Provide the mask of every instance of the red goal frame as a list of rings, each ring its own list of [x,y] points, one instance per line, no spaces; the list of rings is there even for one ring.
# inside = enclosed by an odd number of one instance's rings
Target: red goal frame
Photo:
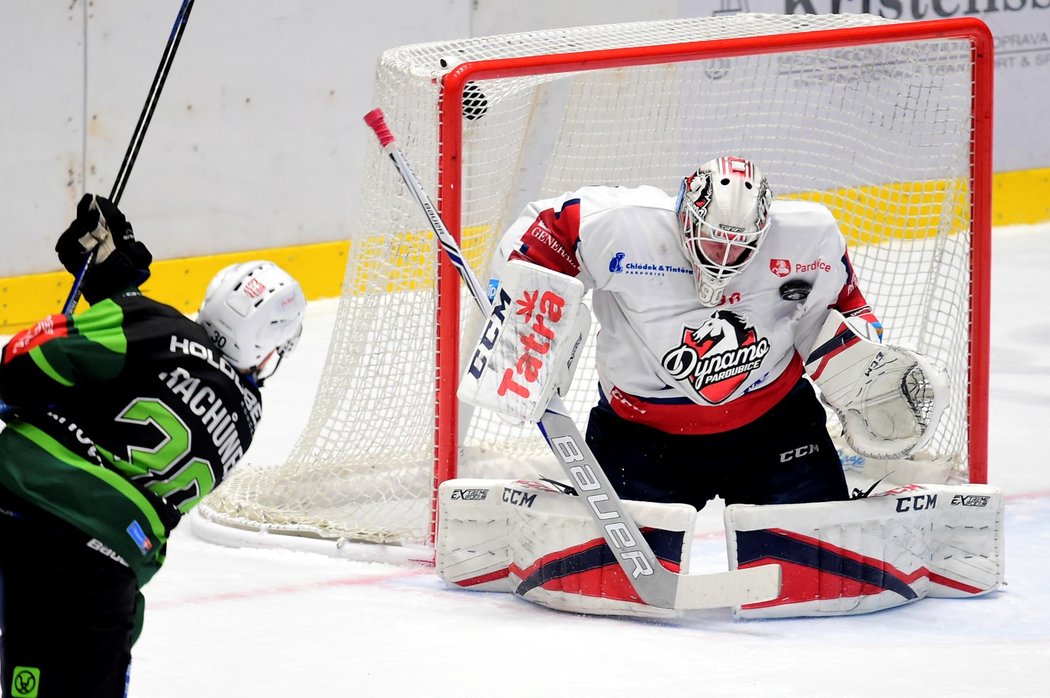
[[[970,201],[972,226],[969,373],[969,476],[972,483],[987,483],[990,298],[993,82],[994,62],[993,38],[985,23],[970,17],[849,28],[639,47],[464,62],[443,77],[438,106],[439,131],[437,207],[448,229],[458,241],[461,233],[461,177],[464,85],[469,81],[710,59],[910,41],[963,38],[971,42],[972,117],[970,165]],[[437,255],[437,361],[436,377],[434,498],[440,483],[457,476],[459,420],[457,397],[460,313],[459,274],[444,255]],[[432,514],[431,533],[433,537],[436,514]],[[436,498],[431,512],[437,512]]]

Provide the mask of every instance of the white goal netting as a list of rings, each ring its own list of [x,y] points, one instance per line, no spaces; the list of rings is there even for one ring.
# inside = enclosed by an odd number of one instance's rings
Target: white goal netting
[[[833,211],[847,237],[864,292],[887,328],[885,340],[917,348],[948,367],[953,381],[953,402],[927,457],[945,465],[945,478],[966,479],[973,424],[970,413],[973,216],[971,202],[974,116],[973,43],[967,38],[903,36],[900,24],[865,15],[794,16],[742,15],[576,28],[407,46],[384,52],[377,68],[376,106],[382,107],[407,159],[443,211],[458,196],[463,250],[483,280],[494,241],[527,201],[591,184],[652,185],[676,192],[681,177],[712,156],[730,153],[750,157],[763,167],[777,196],[821,201]],[[423,215],[377,144],[364,164],[362,204],[357,216],[335,330],[312,416],[288,462],[236,473],[198,508],[202,518],[218,526],[346,541],[425,546],[431,533],[435,438],[456,438],[460,476],[561,476],[535,427],[513,427],[490,415],[463,411],[459,435],[435,416],[435,374],[440,364],[438,332],[463,335],[462,352],[468,352],[476,337],[477,312],[467,300],[458,326],[437,319],[435,273],[438,249]],[[441,142],[441,123],[460,116],[439,113],[443,76],[460,63],[492,66],[518,66],[506,73],[478,73],[464,89],[461,145]],[[582,429],[597,392],[585,357],[567,401]],[[563,57],[582,52],[597,60],[565,66]],[[528,58],[528,75],[511,59]]]

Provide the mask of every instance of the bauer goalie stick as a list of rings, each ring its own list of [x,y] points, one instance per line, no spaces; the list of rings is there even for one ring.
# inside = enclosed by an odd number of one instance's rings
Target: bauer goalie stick
[[[781,569],[777,564],[703,575],[680,575],[662,566],[624,506],[557,394],[554,394],[537,426],[587,507],[588,513],[601,530],[606,542],[641,598],[651,606],[680,610],[727,607],[762,602],[779,596]],[[380,109],[374,109],[364,117],[366,124],[373,130],[386,154],[390,157],[411,193],[426,215],[442,249],[457,269],[482,313],[487,316],[490,310],[487,294],[466,261],[457,242],[445,225],[432,202],[401,153]]]
[[[194,0],[183,0],[167,42],[159,65],[122,162],[109,197],[115,207],[119,202],[154,112],[158,100],[182,37]],[[63,315],[72,313],[80,299],[84,279],[88,270],[93,265],[97,247],[89,252],[81,268],[75,277],[73,285],[63,307]]]

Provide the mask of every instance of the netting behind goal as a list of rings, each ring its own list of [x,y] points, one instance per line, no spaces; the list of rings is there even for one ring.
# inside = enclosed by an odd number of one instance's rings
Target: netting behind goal
[[[946,479],[984,479],[987,328],[990,38],[976,19],[898,24],[866,15],[797,16],[747,15],[575,28],[407,46],[384,52],[377,70],[376,105],[382,107],[405,153],[482,280],[496,239],[526,202],[592,184],[653,185],[675,193],[681,178],[714,155],[739,154],[760,163],[777,197],[817,200],[832,209],[849,241],[862,287],[886,327],[885,341],[912,346],[948,366],[954,390],[950,414],[943,420],[927,458],[947,465]],[[491,415],[457,408],[454,393],[461,367],[477,336],[478,316],[394,168],[375,145],[363,169],[364,188],[332,342],[311,418],[288,463],[236,472],[198,509],[204,519],[221,526],[346,541],[425,546],[431,535],[434,484],[458,472],[462,476],[530,477],[561,474],[535,426],[514,427]],[[567,402],[582,429],[597,395],[592,358],[584,357]]]

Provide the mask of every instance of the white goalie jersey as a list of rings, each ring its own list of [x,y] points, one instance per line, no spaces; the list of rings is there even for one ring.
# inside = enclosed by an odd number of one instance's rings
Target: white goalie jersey
[[[879,327],[857,285],[842,236],[829,210],[815,203],[776,200],[772,205],[770,231],[752,263],[730,281],[719,304],[708,308],[698,301],[692,276],[694,270],[682,251],[674,198],[654,187],[585,187],[563,196],[531,203],[503,237],[497,259],[519,259],[578,278],[593,294],[593,309],[601,327],[597,340],[597,367],[602,393],[619,416],[671,433],[700,434],[725,431],[749,423],[777,404],[804,374],[801,353],[812,345],[831,307]]]

